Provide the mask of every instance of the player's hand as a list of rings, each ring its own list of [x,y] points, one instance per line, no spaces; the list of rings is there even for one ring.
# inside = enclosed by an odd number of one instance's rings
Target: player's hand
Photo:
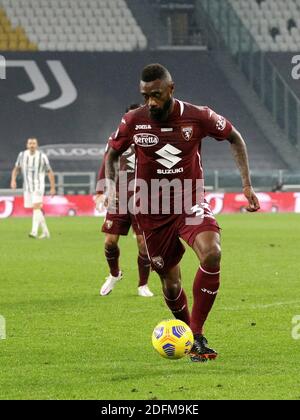
[[[118,207],[119,202],[119,198],[117,192],[115,188],[112,188],[108,190],[105,195],[106,195],[106,199],[104,205],[106,209],[110,212],[116,212]]]
[[[107,196],[105,194],[99,193],[94,197],[95,206],[96,210],[101,213],[101,212],[105,211],[104,210],[107,206]]]
[[[50,192],[51,197],[54,197],[56,194],[56,189],[54,188],[52,188],[51,187]]]
[[[253,186],[247,186],[243,188],[243,190],[244,194],[247,199],[249,203],[249,206],[245,209],[249,212],[255,212],[259,210],[260,208],[259,200],[258,199],[252,187]]]
[[[16,190],[17,189],[17,185],[16,181],[11,181],[11,188],[12,190]]]

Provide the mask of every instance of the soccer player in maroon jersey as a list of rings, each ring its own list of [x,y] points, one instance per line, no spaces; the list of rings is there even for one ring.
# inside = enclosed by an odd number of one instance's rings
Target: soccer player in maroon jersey
[[[100,290],[100,295],[105,296],[111,293],[117,282],[121,280],[123,276],[122,272],[119,267],[120,250],[118,244],[120,236],[127,236],[131,226],[136,235],[137,243],[139,252],[138,259],[139,280],[138,289],[138,295],[142,297],[152,297],[153,294],[149,288],[148,283],[151,266],[147,253],[143,236],[133,215],[128,212],[125,214],[113,214],[108,212],[101,230],[105,235],[105,254],[110,271],[110,273]],[[134,179],[135,173],[135,152],[134,145],[131,145],[122,155],[119,160],[119,170],[126,174],[125,184],[121,186],[127,190],[127,183]],[[105,180],[105,165],[107,153],[106,152],[98,175],[96,203],[100,208],[105,198],[103,195],[103,187],[105,183],[100,181]],[[127,108],[127,112],[138,108],[141,105],[133,104]],[[114,135],[113,133],[108,142],[107,148]]]
[[[145,101],[145,106],[125,114],[108,151],[106,166],[106,176],[108,185],[107,196],[107,204],[111,205],[116,193],[112,182],[115,176],[114,162],[134,142],[136,153],[136,177],[135,186],[142,185],[141,179],[149,187],[148,196],[140,195],[140,190],[136,187],[136,195],[140,202],[135,206],[136,218],[143,232],[152,267],[160,276],[166,303],[176,318],[183,320],[190,326],[194,334],[195,341],[191,354],[191,361],[203,361],[217,358],[217,352],[209,347],[207,340],[204,336],[204,325],[215,301],[220,284],[220,264],[221,260],[220,229],[207,203],[198,191],[197,180],[204,179],[201,158],[201,143],[203,138],[207,136],[214,138],[218,141],[228,140],[235,160],[240,171],[244,194],[249,203],[247,210],[252,213],[260,209],[259,202],[253,189],[251,183],[246,145],[241,135],[230,122],[207,107],[197,106],[174,99],[174,83],[168,70],[159,64],[151,64],[143,69],[140,85],[140,89]],[[158,211],[152,211],[153,205],[148,203],[158,196],[163,203],[166,199],[165,194],[160,191],[154,198],[151,188],[153,182],[162,181],[177,181],[184,185],[180,194],[171,189],[170,198],[184,201],[186,190],[190,190],[192,205],[190,209],[185,208],[179,213],[171,210],[169,214],[163,213],[161,203]],[[190,316],[186,295],[181,283],[180,261],[184,253],[184,248],[179,238],[181,238],[193,249],[201,264],[196,273],[193,286],[193,308]],[[147,200],[148,211],[138,209]]]

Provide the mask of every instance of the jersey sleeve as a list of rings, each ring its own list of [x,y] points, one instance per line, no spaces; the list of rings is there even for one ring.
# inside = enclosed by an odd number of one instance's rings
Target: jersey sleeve
[[[131,133],[131,129],[130,127],[131,125],[129,117],[130,113],[125,115],[122,119],[120,124],[115,134],[110,141],[109,144],[113,149],[120,153],[120,155],[124,153],[131,146],[132,142]]]
[[[42,157],[43,166],[46,172],[48,172],[52,170],[49,160],[46,154],[43,154]]]
[[[19,153],[19,154],[15,163],[15,167],[20,168],[21,166],[22,158],[23,156],[23,152]]]
[[[202,111],[202,115],[201,120],[206,136],[209,136],[221,141],[227,139],[232,131],[233,126],[231,122],[221,115],[218,114],[211,109],[205,106]]]

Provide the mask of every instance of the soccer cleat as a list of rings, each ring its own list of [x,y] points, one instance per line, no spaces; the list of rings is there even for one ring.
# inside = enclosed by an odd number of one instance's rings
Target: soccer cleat
[[[39,238],[39,239],[43,240],[44,239],[50,239],[50,234],[48,233],[44,233],[40,235]]]
[[[120,270],[118,277],[115,277],[110,274],[107,278],[100,291],[100,295],[103,296],[107,296],[113,289],[116,283],[121,280],[123,276],[121,271]]]
[[[194,334],[194,344],[189,354],[192,362],[206,362],[209,360],[213,360],[217,358],[218,354],[216,351],[208,347],[208,343],[206,338],[202,335],[198,334]]]
[[[152,292],[150,290],[148,286],[149,285],[142,285],[144,286],[139,286],[138,289],[138,295],[142,297],[152,297],[154,296]]]
[[[37,235],[35,235],[31,233],[27,235],[29,236],[28,237],[32,239],[37,239],[38,238]]]

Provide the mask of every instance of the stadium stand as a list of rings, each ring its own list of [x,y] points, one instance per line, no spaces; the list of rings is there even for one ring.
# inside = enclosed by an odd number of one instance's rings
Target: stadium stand
[[[12,24],[5,11],[1,6],[0,2],[0,50],[4,51],[8,50],[13,51],[23,51],[21,50],[33,51],[37,50],[37,45],[29,40],[24,30],[21,26],[17,25],[13,28]]]
[[[154,0],[152,10],[157,10],[159,14],[162,23],[161,27],[166,29],[166,36],[165,45],[180,46],[187,46],[200,47],[206,46],[205,25],[199,25],[199,21],[196,17],[196,4],[195,0],[174,0],[170,1],[166,0]],[[160,34],[164,31],[160,29]],[[164,45],[162,41],[160,46]]]
[[[55,58],[62,62],[78,92],[78,96],[75,102],[69,106],[53,111],[40,107],[38,102],[23,103],[16,95],[28,91],[28,80],[20,69],[9,69],[6,83],[0,85],[5,90],[3,110],[0,114],[0,124],[2,128],[2,136],[10,141],[2,143],[2,152],[0,156],[0,167],[9,169],[14,161],[17,150],[21,149],[27,136],[35,135],[39,138],[42,145],[69,144],[98,144],[102,147],[108,137],[118,124],[128,103],[139,101],[138,82],[139,72],[147,62],[162,62],[171,70],[176,83],[176,97],[200,105],[207,105],[231,119],[248,141],[249,152],[252,163],[257,169],[285,169],[286,166],[260,130],[251,114],[229,85],[222,68],[216,64],[213,53],[201,51],[192,54],[188,51],[148,51],[132,53],[84,53],[84,66],[82,62],[82,53],[70,54],[56,53]],[[204,146],[205,169],[235,169],[228,142],[220,143],[206,139]],[[76,170],[96,170],[98,162],[71,159],[60,155],[59,160],[54,161],[55,169]],[[54,55],[50,53],[33,55],[32,57],[46,76],[45,60]],[[47,78],[52,95],[59,94],[55,80],[51,77]],[[125,72],[120,71],[121,63],[126,63]],[[46,97],[41,103],[45,103]]]
[[[125,51],[142,50],[147,47],[147,40],[124,0],[94,0],[87,2],[79,0],[29,0],[25,2],[21,0],[0,0],[3,22],[10,30],[3,33],[11,35],[11,39],[18,39],[12,35],[17,31],[30,39],[29,43],[6,41],[8,38],[4,35],[0,50],[24,50],[33,49],[33,45],[37,45],[38,51]]]
[[[217,59],[217,49],[211,41],[208,50],[188,50],[188,42],[194,47],[194,37],[177,38],[173,36],[168,40],[168,33],[159,30],[163,25],[160,17],[174,13],[171,7],[164,7],[164,0],[93,0],[86,2],[79,0],[0,0],[0,44],[3,50],[12,50],[6,54],[8,60],[12,60],[5,83],[0,84],[0,93],[3,100],[3,109],[0,116],[3,137],[10,140],[3,143],[0,158],[0,170],[9,170],[16,157],[16,150],[22,150],[26,138],[33,135],[39,138],[41,145],[53,149],[52,161],[55,170],[75,172],[97,171],[99,163],[99,153],[87,159],[75,158],[68,153],[72,144],[75,153],[97,146],[102,150],[106,140],[118,123],[128,103],[138,101],[138,72],[148,62],[160,62],[170,68],[176,83],[176,96],[189,102],[210,106],[232,120],[247,140],[252,169],[259,171],[291,170],[292,165],[276,145],[270,130],[258,122],[260,113],[255,106],[249,106],[249,96],[243,88],[248,84],[243,80],[234,88],[226,72],[227,60]],[[205,140],[202,145],[205,171],[237,172],[228,144]],[[43,98],[23,100],[32,88],[28,74],[18,65],[17,60],[28,60],[39,70],[47,88]],[[192,16],[196,15],[196,9],[191,9],[193,1],[173,0],[174,10],[178,13],[180,3],[185,4],[184,21],[187,9]],[[72,101],[52,111],[46,106],[70,94],[70,86],[73,97]],[[208,28],[208,19],[199,19],[197,28]],[[253,0],[249,9],[261,10],[262,5]],[[283,144],[281,135],[276,124],[270,120],[272,126]],[[56,61],[60,69],[54,74],[50,65]],[[294,24],[287,19],[288,31],[292,32]],[[155,17],[153,27],[147,19],[150,15]],[[176,43],[181,43],[182,38],[186,44],[176,50]],[[27,50],[36,49],[43,52],[28,54]],[[226,0],[227,4],[237,5],[236,0]],[[278,36],[275,30],[269,35],[276,40]],[[292,136],[297,140],[297,126]],[[151,37],[151,31],[160,35]],[[19,32],[20,38],[11,35]],[[199,44],[203,43],[204,38],[200,37]],[[17,38],[17,46],[11,42]],[[25,54],[13,52],[23,50]],[[12,40],[7,41],[10,32]],[[217,2],[209,0],[210,5]],[[263,0],[259,3],[270,2]]]
[[[283,52],[292,51],[298,51],[300,43],[300,0],[292,0],[288,1],[276,0],[229,0],[244,24],[255,38],[262,51],[270,51],[274,52],[279,51]]]
[[[217,0],[198,0],[198,4],[202,6],[210,32],[214,34],[216,42],[215,46],[210,43],[209,48],[224,54],[220,56],[219,66],[223,67],[227,79],[248,110],[252,108],[253,116],[270,142],[290,168],[298,170],[300,155],[300,106],[297,68],[295,62],[298,56],[296,46],[293,40],[287,38],[288,51],[280,51],[278,46],[274,49],[271,44],[257,42],[253,33],[257,33],[245,17],[249,13],[249,19],[252,23],[251,16],[255,16],[259,26],[259,22],[271,29],[272,19],[256,17],[267,7],[272,8],[272,16],[277,13],[274,8],[268,0],[246,2],[233,0],[225,0],[221,2]],[[297,15],[300,4],[299,0],[288,0],[283,2],[290,16],[292,10],[296,11],[293,16]],[[221,60],[235,66],[236,73],[241,82],[237,84],[225,67],[221,65]],[[278,32],[276,28],[268,34],[272,37],[272,43],[276,42]],[[285,21],[291,32],[293,24],[289,16]],[[281,16],[283,8],[279,5]],[[293,23],[298,24],[298,18]]]

